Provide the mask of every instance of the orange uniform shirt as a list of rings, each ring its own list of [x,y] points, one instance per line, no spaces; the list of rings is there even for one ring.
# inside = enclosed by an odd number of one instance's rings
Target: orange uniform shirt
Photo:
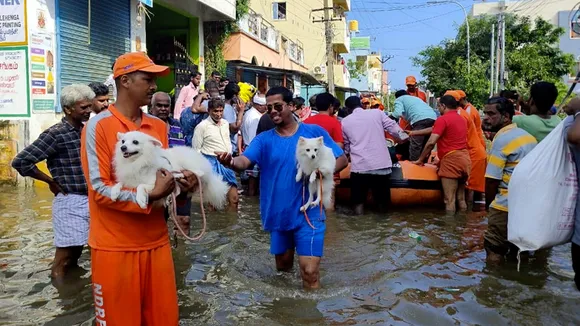
[[[483,134],[481,117],[478,111],[472,104],[468,103],[465,109],[470,115],[474,124],[477,134],[477,135],[485,149],[486,146],[485,139]]]
[[[469,113],[467,113],[464,109],[460,108],[457,111],[465,120],[467,124],[467,146],[469,153],[470,158],[472,162],[474,161],[486,159],[487,155],[485,148],[480,142],[476,129]]]
[[[112,161],[114,156],[118,132],[140,131],[154,137],[162,142],[164,148],[168,148],[168,139],[166,123],[150,115],[143,113],[141,125],[137,125],[122,115],[112,104],[108,110],[103,112],[91,119],[83,129],[81,140],[81,161],[88,187],[90,220],[89,237],[88,242],[91,248],[110,251],[139,251],[153,249],[169,243],[168,233],[163,208],[152,209],[151,205],[142,210],[136,201],[135,191],[123,190],[117,201],[112,201],[110,197],[112,187],[116,182]]]
[[[426,94],[422,91],[417,88],[415,91],[416,92],[409,92],[411,91],[407,90],[408,95],[409,95],[420,98],[422,100],[426,103],[427,103],[427,101]]]

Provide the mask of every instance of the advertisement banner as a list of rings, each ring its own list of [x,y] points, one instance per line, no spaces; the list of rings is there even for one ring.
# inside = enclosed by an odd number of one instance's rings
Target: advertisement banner
[[[0,119],[15,119],[30,118],[30,108],[29,104],[30,100],[28,85],[28,52],[27,47],[5,47],[0,49]]]
[[[54,65],[55,59],[53,49],[53,37],[49,34],[31,33],[29,49],[30,53],[30,73],[31,77],[30,81],[31,101],[33,111],[54,111],[56,106],[55,87],[55,74]]]
[[[54,12],[54,1],[50,0],[40,0],[36,1],[29,1],[28,5],[29,19],[29,85],[32,113],[47,113],[54,112],[58,109],[56,77],[57,79],[56,66],[57,61],[56,54],[56,44]]]
[[[28,36],[27,30],[26,13],[26,0],[5,0],[0,2],[0,46],[26,45]]]

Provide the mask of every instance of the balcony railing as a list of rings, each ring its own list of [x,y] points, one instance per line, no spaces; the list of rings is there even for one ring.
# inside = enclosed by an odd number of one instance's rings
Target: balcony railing
[[[272,49],[278,51],[279,49],[279,32],[267,21],[263,19],[261,15],[258,14],[251,9],[246,15],[238,19],[238,25],[239,29],[267,46]]]
[[[287,45],[288,43],[288,48],[287,52],[290,59],[295,62],[302,65],[304,64],[304,53],[302,45],[297,43],[290,40],[288,40]]]

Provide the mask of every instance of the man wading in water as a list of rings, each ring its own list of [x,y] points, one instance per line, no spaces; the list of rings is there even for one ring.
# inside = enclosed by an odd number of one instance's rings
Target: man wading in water
[[[319,276],[319,267],[323,251],[325,228],[325,212],[318,207],[311,208],[306,212],[315,229],[308,224],[304,213],[300,212],[300,208],[303,204],[303,184],[295,180],[297,169],[295,156],[297,144],[300,137],[310,138],[323,137],[325,145],[331,148],[337,160],[336,165],[336,173],[347,167],[348,162],[343,152],[324,129],[316,125],[298,124],[292,113],[294,108],[292,92],[284,87],[276,87],[269,90],[266,96],[268,113],[276,127],[257,136],[241,156],[234,158],[228,153],[218,153],[218,160],[225,166],[240,171],[246,170],[253,164],[257,164],[261,167],[260,188],[260,203],[263,228],[270,233],[270,252],[275,255],[276,266],[279,271],[289,271],[293,268],[294,252],[298,253],[304,289],[315,289],[320,287]]]

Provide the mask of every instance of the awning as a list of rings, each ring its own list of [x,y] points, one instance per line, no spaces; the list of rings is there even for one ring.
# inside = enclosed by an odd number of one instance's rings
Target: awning
[[[348,87],[336,86],[335,85],[335,90],[347,93],[354,93],[358,94],[360,92],[357,89]]]
[[[283,76],[284,74],[291,75],[299,75],[301,78],[301,84],[306,85],[320,85],[321,83],[313,76],[305,72],[276,68],[272,67],[258,66],[250,64],[240,61],[228,61],[228,65],[238,68],[243,68],[244,70],[253,71],[258,73],[262,73],[270,75],[278,75]]]

